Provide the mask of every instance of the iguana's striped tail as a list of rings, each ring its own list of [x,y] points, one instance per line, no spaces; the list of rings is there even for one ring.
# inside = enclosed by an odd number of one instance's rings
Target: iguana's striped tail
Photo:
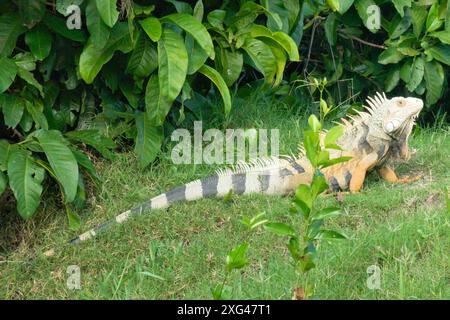
[[[70,243],[78,243],[90,239],[110,225],[122,223],[134,215],[140,214],[149,209],[164,209],[177,202],[190,201],[210,197],[225,197],[231,190],[233,194],[249,194],[253,193],[270,194],[283,194],[291,190],[292,178],[298,181],[298,176],[305,172],[304,165],[301,161],[291,157],[287,157],[282,159],[272,158],[268,160],[257,160],[252,164],[243,164],[234,169],[230,169],[218,172],[211,176],[200,180],[196,180],[180,186],[168,192],[159,195],[135,207],[120,214],[114,218],[99,225],[71,240]]]

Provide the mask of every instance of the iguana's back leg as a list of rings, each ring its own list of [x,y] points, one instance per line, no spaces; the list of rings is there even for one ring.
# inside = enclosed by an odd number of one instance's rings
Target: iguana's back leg
[[[356,165],[352,173],[352,177],[350,181],[349,188],[350,192],[359,192],[364,182],[366,175],[367,171],[371,169],[377,163],[378,157],[377,153],[372,153],[363,157]]]
[[[422,177],[419,175],[412,177],[407,176],[400,178],[397,175],[393,169],[387,166],[383,166],[385,167],[381,167],[378,171],[381,177],[385,180],[392,183],[406,183],[413,182],[418,180]]]

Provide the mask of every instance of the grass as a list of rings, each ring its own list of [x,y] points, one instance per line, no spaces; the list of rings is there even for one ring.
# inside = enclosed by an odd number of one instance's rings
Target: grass
[[[229,201],[210,199],[176,205],[164,211],[148,212],[122,225],[113,227],[95,239],[76,246],[67,244],[67,240],[90,227],[174,186],[206,175],[215,169],[208,165],[172,166],[168,151],[163,154],[160,162],[144,170],[139,169],[135,158],[131,153],[120,154],[114,162],[99,161],[97,165],[104,184],[90,197],[88,206],[80,212],[83,224],[80,231],[70,231],[63,208],[53,200],[47,200],[34,220],[26,222],[3,217],[0,226],[0,297],[8,299],[59,299],[63,298],[86,299],[148,299],[211,298],[210,288],[223,280],[225,256],[230,249],[245,239],[247,233],[239,219],[265,211],[270,219],[281,221],[289,219],[299,224],[288,212],[291,199],[287,197],[248,196],[234,197]],[[424,179],[408,185],[393,185],[380,180],[376,174],[370,174],[361,193],[347,196],[341,204],[332,197],[323,198],[323,205],[340,205],[346,214],[328,222],[329,226],[350,236],[350,240],[323,242],[319,249],[318,267],[310,273],[310,281],[314,285],[316,297],[322,299],[450,299],[449,272],[450,225],[444,197],[444,187],[450,185],[450,132],[448,127],[437,127],[416,134],[410,144],[419,150],[413,160],[398,167],[400,174],[421,173]],[[231,277],[229,283],[233,288],[233,299],[290,299],[297,277],[290,262],[284,239],[260,230],[253,235],[249,252],[250,265]],[[286,110],[284,106],[259,98],[250,103],[242,101],[232,115],[230,127],[280,128],[281,151],[295,150],[304,121],[304,111]],[[67,267],[78,265],[81,271],[81,290],[70,290],[67,286]],[[372,290],[367,287],[367,267],[377,265],[381,270],[381,290]],[[50,256],[45,254],[49,249],[54,251]]]

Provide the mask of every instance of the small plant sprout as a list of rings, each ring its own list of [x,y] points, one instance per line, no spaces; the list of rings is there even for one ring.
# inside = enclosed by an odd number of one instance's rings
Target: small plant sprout
[[[333,207],[318,209],[317,202],[319,195],[323,193],[329,188],[325,176],[321,173],[321,169],[337,163],[348,161],[351,157],[341,157],[333,159],[329,159],[329,152],[321,148],[320,141],[320,132],[323,126],[316,116],[312,115],[308,121],[310,129],[304,132],[304,144],[306,155],[312,166],[315,172],[310,185],[302,184],[297,188],[291,209],[291,213],[299,216],[304,220],[300,231],[298,231],[291,225],[278,222],[265,223],[265,229],[279,235],[288,237],[289,239],[287,246],[290,254],[297,268],[298,275],[303,275],[303,283],[294,290],[294,299],[307,299],[313,295],[313,287],[308,280],[308,271],[316,266],[316,249],[320,240],[342,239],[346,239],[346,236],[339,232],[334,230],[324,228],[324,221],[329,218],[338,216],[342,214],[339,208]],[[342,135],[342,128],[338,126],[330,129],[327,133],[324,140],[325,148],[334,149],[341,149],[336,144],[337,139]]]
[[[265,216],[265,213],[261,213],[251,218],[245,217],[240,221],[247,228],[249,232],[247,234],[245,241],[233,248],[227,255],[225,265],[225,273],[223,281],[215,286],[211,291],[212,295],[215,300],[230,299],[232,294],[232,287],[227,284],[229,277],[234,270],[238,270],[243,268],[249,264],[249,262],[246,256],[250,243],[250,238],[252,231],[268,222]]]

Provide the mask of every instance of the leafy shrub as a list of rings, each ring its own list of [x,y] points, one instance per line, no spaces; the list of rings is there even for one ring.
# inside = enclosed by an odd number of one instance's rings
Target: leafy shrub
[[[327,1],[305,1],[303,13],[306,19],[304,40],[300,48],[301,55],[306,57],[306,62],[303,67],[310,77],[321,78],[325,76],[333,86],[332,95],[342,101],[344,97],[359,94],[363,97],[376,89],[403,95],[423,96],[427,106],[436,111],[443,103],[443,96],[448,93],[447,76],[450,65],[450,19],[449,0],[420,1],[403,0],[389,1],[367,0],[329,0]],[[374,5],[378,5],[380,16],[380,26],[376,26],[376,11]],[[304,79],[303,74],[297,74],[296,79]],[[314,59],[314,63],[307,62]]]
[[[201,0],[194,2],[170,1],[166,2],[154,1],[151,5],[125,0],[26,0],[10,1],[0,0],[0,134],[0,195],[9,184],[17,200],[19,213],[24,218],[30,218],[38,207],[46,174],[58,183],[70,220],[76,224],[77,219],[70,211],[70,203],[80,203],[80,197],[84,194],[81,170],[96,178],[95,168],[79,147],[91,146],[107,158],[114,157],[115,139],[119,137],[133,141],[140,164],[144,167],[154,160],[162,145],[167,116],[174,104],[180,107],[173,109],[183,115],[184,102],[193,96],[193,90],[202,90],[203,79],[209,79],[217,88],[223,99],[225,116],[229,114],[231,107],[230,87],[237,81],[245,66],[258,70],[269,85],[279,85],[288,58],[295,61],[299,60],[298,50],[300,5],[295,1],[284,1],[289,7],[278,6],[277,10],[290,14],[281,16],[263,1],[264,6],[254,1],[228,4],[215,4],[205,7]],[[81,29],[69,27],[79,22]],[[296,42],[287,34],[292,34]]]

